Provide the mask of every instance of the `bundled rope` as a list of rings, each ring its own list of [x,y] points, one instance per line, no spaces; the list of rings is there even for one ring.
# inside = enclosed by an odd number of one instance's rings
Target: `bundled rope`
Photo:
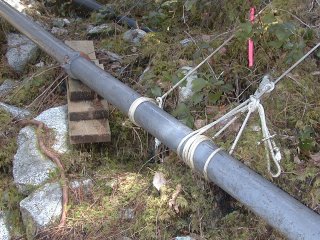
[[[262,129],[263,138],[261,142],[264,142],[266,153],[268,170],[272,177],[278,177],[281,173],[281,169],[280,165],[281,157],[280,149],[276,145],[271,134],[270,133],[266,123],[265,111],[261,103],[261,99],[265,94],[273,91],[277,83],[282,79],[306,58],[320,46],[320,43],[319,43],[314,47],[280,76],[273,82],[270,80],[268,75],[264,77],[255,93],[248,99],[218,119],[211,123],[197,130],[192,132],[183,138],[178,145],[177,152],[184,162],[194,169],[194,161],[193,157],[196,150],[200,143],[210,140],[212,140],[202,134],[207,131],[219,123],[226,121],[228,122],[211,138],[213,139],[217,137],[233,123],[238,117],[237,115],[247,112],[247,114],[237,135],[229,151],[229,155],[233,153],[236,147],[252,113],[258,110]],[[207,171],[208,166],[214,155],[222,149],[218,148],[209,156],[205,163],[204,169],[203,171],[205,178],[208,178]],[[270,161],[270,154],[276,168],[276,172],[272,172]]]

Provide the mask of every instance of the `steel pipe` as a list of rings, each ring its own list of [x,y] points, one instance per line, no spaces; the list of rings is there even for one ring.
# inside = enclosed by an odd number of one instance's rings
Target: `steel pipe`
[[[99,3],[94,0],[87,1],[85,0],[72,0],[72,2],[76,3],[81,6],[83,6],[90,9],[94,11],[96,11],[102,8],[103,6]]]
[[[242,163],[238,161],[224,151],[220,151],[215,156],[208,166],[208,178],[263,219],[273,227],[277,229],[290,239],[307,239],[316,240],[320,239],[320,215],[319,215],[247,167]],[[131,105],[140,95],[136,92],[121,82],[86,59],[77,55],[77,53],[43,29],[37,24],[18,12],[2,0],[0,2],[0,16],[9,22],[18,30],[27,36],[66,68],[67,72],[83,82],[115,106],[124,113],[127,114]],[[137,107],[135,118],[136,122],[143,128],[161,141],[171,149],[176,152],[177,147],[181,140],[192,130],[184,125],[179,121],[152,103],[146,102]],[[195,170],[202,174],[206,159],[217,147],[212,142],[206,141],[199,145],[195,152]]]
[[[97,11],[103,8],[103,5],[94,0],[72,0],[73,3],[77,4],[86,8],[93,11]],[[130,18],[126,16],[117,16],[116,19],[117,22],[123,25],[127,24],[130,27],[136,29],[140,28],[138,25],[136,20],[132,18]],[[146,32],[153,32],[153,30],[145,26],[142,26],[141,29],[142,30]]]

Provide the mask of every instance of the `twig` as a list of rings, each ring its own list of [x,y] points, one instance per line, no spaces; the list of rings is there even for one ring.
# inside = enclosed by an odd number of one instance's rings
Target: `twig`
[[[175,209],[173,210],[177,213],[179,213],[179,209],[177,204],[176,203],[177,198],[181,191],[182,191],[182,187],[181,184],[178,184],[175,191],[172,195],[172,198],[170,199],[168,204],[170,209]]]
[[[288,13],[288,14],[296,19],[301,23],[307,27],[311,29],[312,28],[316,28],[320,26],[320,24],[316,25],[310,25],[306,23],[297,16],[294,14],[286,10],[282,9],[277,9],[277,10]]]
[[[60,228],[65,226],[66,222],[67,211],[68,197],[68,192],[67,179],[66,177],[64,168],[61,162],[57,153],[53,152],[53,150],[49,148],[51,147],[46,146],[45,141],[44,139],[48,139],[48,135],[49,129],[43,122],[32,119],[33,120],[22,120],[18,123],[24,126],[29,125],[33,125],[37,126],[37,131],[38,143],[40,148],[42,152],[52,160],[58,167],[60,171],[60,177],[63,194],[62,195],[62,212],[59,225],[58,227]],[[42,133],[43,131],[44,129],[44,134]]]

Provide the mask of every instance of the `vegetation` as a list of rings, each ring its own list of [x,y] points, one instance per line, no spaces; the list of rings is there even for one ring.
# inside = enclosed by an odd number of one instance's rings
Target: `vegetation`
[[[210,122],[253,94],[264,74],[269,74],[276,78],[319,41],[319,17],[320,6],[314,5],[312,9],[304,2],[296,0],[275,0],[265,6],[264,1],[173,0],[137,1],[100,1],[114,10],[115,15],[125,15],[136,18],[140,26],[148,26],[156,30],[145,37],[138,46],[125,42],[121,35],[128,29],[115,23],[115,33],[111,36],[99,36],[93,39],[100,58],[109,72],[142,94],[152,97],[160,96],[182,77],[181,66],[196,66],[231,34],[235,33],[236,37],[207,63],[199,69],[193,86],[194,96],[187,102],[179,103],[177,91],[170,95],[164,108],[192,128],[199,120]],[[140,128],[133,125],[123,114],[112,108],[110,121],[113,139],[111,144],[94,144],[74,147],[71,152],[62,157],[69,179],[93,178],[94,186],[89,193],[71,194],[71,198],[66,229],[50,229],[39,234],[38,239],[119,239],[125,236],[135,239],[171,239],[177,236],[189,235],[197,239],[284,239],[284,237],[216,186],[206,182],[197,174],[186,168],[176,155],[165,150],[160,157],[154,157],[152,137]],[[281,163],[283,172],[279,178],[272,180],[268,174],[263,146],[257,144],[262,138],[261,133],[256,130],[260,125],[258,117],[254,117],[250,122],[235,153],[237,158],[312,209],[320,214],[320,153],[320,102],[319,67],[320,53],[319,50],[277,85],[276,89],[263,100],[269,126],[277,135],[275,139],[281,147],[283,158]],[[13,235],[17,238],[24,235],[19,212],[19,201],[23,198],[17,191],[12,182],[12,159],[16,149],[16,139],[19,128],[5,112],[0,111],[0,130],[1,134],[0,171],[1,175],[0,188],[0,210],[10,210],[10,220],[14,227]],[[46,108],[66,102],[64,88],[58,84],[64,78],[59,69],[37,69],[30,67],[23,84],[5,99],[8,103],[20,106],[27,106],[44,91],[52,92],[48,98],[42,98],[30,107],[35,115]],[[42,15],[33,16],[40,21],[49,20],[43,15],[74,18],[76,13],[70,3],[65,1],[42,1],[52,8],[39,4],[38,9]],[[73,21],[67,28],[69,33],[67,38],[88,38],[85,32],[87,24],[98,24],[111,21],[99,12]],[[215,142],[228,149],[240,126],[238,122]],[[247,68],[247,41],[249,37],[255,41],[255,68]],[[102,50],[108,50],[123,56],[121,66],[105,61]],[[159,192],[151,185],[156,171],[163,173],[167,183]],[[259,10],[264,9],[254,25],[247,21],[250,3]],[[5,57],[0,64],[0,79],[20,78],[6,68]],[[182,189],[177,196],[174,207],[170,208],[168,203],[180,185]],[[179,41],[190,37],[191,42],[184,47]],[[40,56],[41,60],[51,64],[47,56]],[[150,69],[140,76],[146,68]]]

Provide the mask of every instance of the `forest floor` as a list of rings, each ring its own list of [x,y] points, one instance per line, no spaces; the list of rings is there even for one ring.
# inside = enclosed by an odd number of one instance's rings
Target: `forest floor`
[[[105,12],[89,13],[64,1],[37,1],[39,2],[27,12],[35,19],[52,27],[54,19],[61,18],[71,19],[70,24],[64,27],[69,33],[58,36],[61,40],[94,40],[98,58],[108,72],[143,95],[154,98],[160,96],[183,76],[180,69],[185,66],[196,66],[234,32],[236,37],[197,71],[198,77],[193,85],[194,96],[185,102],[180,102],[177,90],[168,98],[164,109],[192,128],[211,122],[254,93],[264,75],[269,74],[275,79],[279,76],[304,54],[320,41],[320,6],[318,1],[276,0],[269,3],[262,1],[215,1],[204,0],[146,1],[99,1],[114,9],[120,15],[134,17],[139,23],[156,30],[146,35],[138,44],[127,43],[122,37],[129,28],[106,18]],[[195,239],[282,239],[286,238],[214,184],[206,182],[200,175],[192,171],[173,153],[166,150],[160,156],[154,156],[152,149],[152,136],[130,122],[126,116],[111,106],[110,113],[112,143],[71,146],[72,151],[62,157],[68,178],[90,178],[95,183],[89,195],[70,195],[66,228],[57,230],[54,226],[38,234],[37,239],[126,239],[173,239],[178,236],[189,236]],[[272,178],[267,170],[264,146],[257,144],[262,138],[259,119],[257,113],[250,121],[234,154],[237,159],[312,209],[320,214],[320,63],[320,49],[310,56],[277,85],[275,89],[263,101],[268,125],[283,156],[281,163],[282,173],[278,178]],[[16,80],[29,79],[11,94],[0,100],[19,107],[29,107],[34,116],[49,108],[67,103],[64,83],[59,81],[63,78],[63,71],[60,67],[47,70],[48,66],[56,65],[55,61],[42,52],[37,61],[44,61],[45,66],[40,69],[31,64],[23,73],[18,74],[9,69],[5,59],[6,33],[15,30],[1,19],[0,40],[2,44],[0,68],[0,84],[7,78]],[[19,209],[19,203],[23,197],[13,184],[12,171],[12,160],[17,148],[16,138],[20,128],[5,111],[0,111],[0,131],[5,133],[0,135],[0,210],[10,210],[9,218],[14,239],[25,239],[25,233]],[[240,120],[214,143],[229,148],[241,125]],[[103,24],[112,26],[112,32],[91,37],[87,33],[87,26]],[[247,41],[250,36],[255,42],[255,62],[253,67],[248,68]],[[247,21],[251,2],[258,11],[264,9],[253,26]],[[152,184],[155,173],[162,173],[167,182],[160,192]],[[107,62],[105,51],[111,51],[123,57],[120,63]],[[36,104],[32,101],[44,91],[52,92]],[[173,208],[169,208],[168,201],[178,192]],[[184,45],[179,42],[188,38],[188,43]]]

